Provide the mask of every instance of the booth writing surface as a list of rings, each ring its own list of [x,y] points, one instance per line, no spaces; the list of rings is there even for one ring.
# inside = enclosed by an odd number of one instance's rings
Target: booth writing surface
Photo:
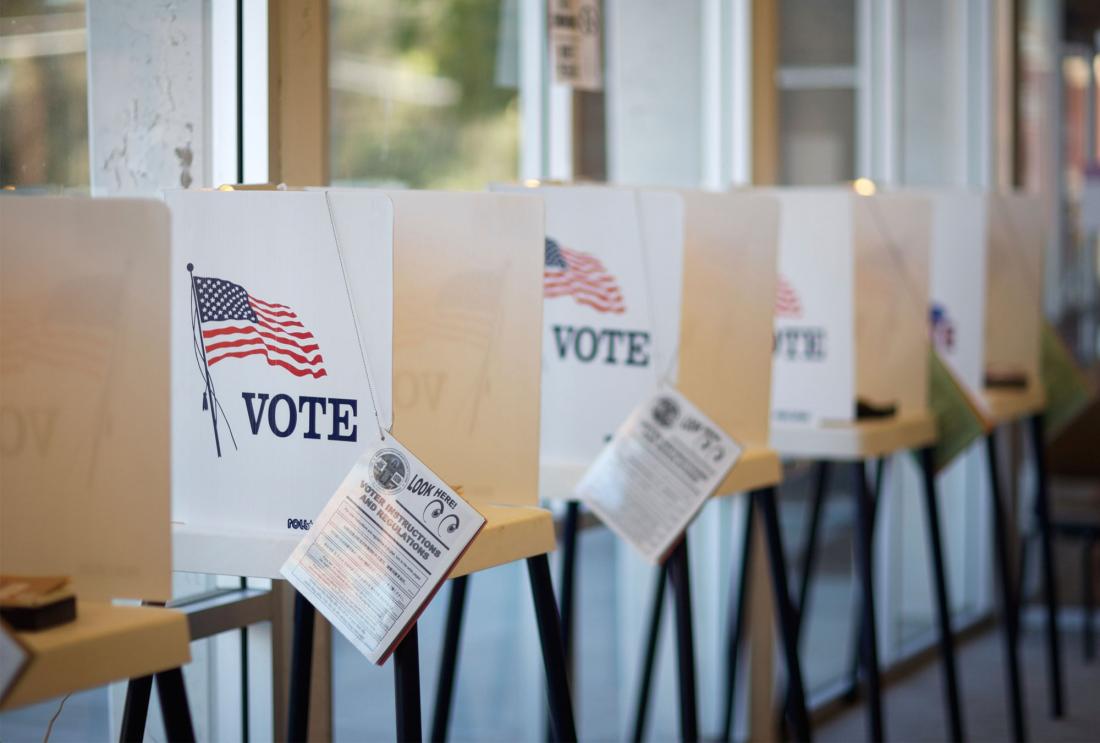
[[[169,405],[169,215],[164,205],[153,200],[0,197],[0,571],[10,574],[68,575],[80,599],[136,598],[165,601],[171,593]]]

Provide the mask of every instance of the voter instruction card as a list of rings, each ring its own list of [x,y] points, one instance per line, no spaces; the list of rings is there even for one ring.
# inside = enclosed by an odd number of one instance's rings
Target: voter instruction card
[[[653,563],[661,562],[702,506],[740,457],[742,448],[679,392],[664,385],[655,394],[634,410],[584,475],[576,489],[577,497],[588,505],[604,523]]]
[[[377,439],[357,461],[280,572],[336,628],[371,661],[382,664],[406,633],[485,523],[485,519],[394,438]]]

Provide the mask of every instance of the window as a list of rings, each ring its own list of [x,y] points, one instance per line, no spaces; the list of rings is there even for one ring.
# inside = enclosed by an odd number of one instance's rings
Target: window
[[[518,1],[512,0],[379,0],[369,3],[336,0],[330,7],[331,178],[338,185],[392,185],[414,188],[482,188],[491,181],[514,180],[518,174],[520,137],[518,34]]]
[[[86,34],[84,1],[11,0],[0,5],[0,186],[36,187],[55,186],[83,187],[89,184],[88,159]]]

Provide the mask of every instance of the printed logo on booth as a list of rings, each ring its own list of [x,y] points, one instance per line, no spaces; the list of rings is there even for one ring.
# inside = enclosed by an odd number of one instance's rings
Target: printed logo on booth
[[[824,327],[802,324],[795,322],[803,319],[805,309],[802,300],[792,283],[785,276],[779,275],[777,281],[774,316],[777,321],[773,339],[773,351],[776,358],[794,362],[823,362],[826,357],[826,332]]]
[[[623,294],[616,280],[599,259],[589,254],[563,247],[553,238],[545,238],[544,295],[545,300],[570,297],[577,303],[592,310],[599,315],[621,315],[627,311]],[[585,364],[596,362],[611,365],[647,367],[651,361],[649,331],[577,325],[555,324],[550,328],[558,360],[572,359]],[[597,324],[603,321],[603,317],[592,320]]]
[[[217,457],[222,457],[223,428],[234,448],[238,449],[235,433],[216,391],[213,369],[223,362],[256,359],[297,379],[319,379],[329,376],[318,341],[291,306],[259,298],[237,283],[226,279],[194,275],[194,264],[187,263],[191,293],[191,322],[195,362],[203,384],[202,411],[209,414]],[[250,432],[257,437],[265,426],[276,438],[287,438],[300,429],[302,438],[335,441],[357,441],[357,399],[246,391],[241,393]]]

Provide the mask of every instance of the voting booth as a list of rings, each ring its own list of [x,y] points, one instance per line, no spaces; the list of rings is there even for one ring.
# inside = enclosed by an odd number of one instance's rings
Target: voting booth
[[[931,308],[932,337],[937,351],[990,423],[994,423],[1011,409],[1022,405],[1034,408],[1042,403],[1042,387],[1039,372],[1042,307],[1042,257],[1045,239],[1041,201],[1032,196],[971,191],[921,191],[933,205],[933,232],[931,274]]]
[[[0,391],[3,413],[2,518],[0,522],[0,563],[5,574],[69,575],[80,598],[137,598],[162,601],[170,595],[169,473],[168,260],[168,213],[162,205],[152,201],[8,197],[0,199],[3,256]]]
[[[793,189],[772,191],[781,202],[779,273],[775,304],[775,343],[772,392],[773,441],[781,453],[797,453],[799,431],[870,421],[888,422],[922,430],[931,437],[931,422],[927,408],[928,362],[927,302],[929,279],[930,206],[918,196],[899,194],[861,196],[848,189]],[[891,440],[883,440],[878,447],[890,449]],[[857,446],[848,453],[860,454]]]
[[[166,601],[171,593],[171,539],[169,517],[169,214],[157,201],[0,196],[0,553],[0,567],[10,591],[34,579],[65,585],[45,595],[39,609],[75,600],[75,616],[51,619],[34,631],[13,632],[27,659],[0,701],[0,709],[18,707],[128,678],[157,676],[167,732],[174,737],[194,737],[179,668],[190,660],[188,623],[183,613],[159,608],[112,605],[111,598]]]
[[[372,429],[392,427],[393,213],[391,201],[382,194],[355,195],[312,193],[178,191],[165,194],[173,219],[170,289],[172,313],[173,417],[172,464],[175,567],[179,570],[272,578],[361,451],[360,440]]]
[[[177,569],[272,577],[361,452],[360,442],[379,428],[389,430],[478,508],[536,504],[538,355],[523,351],[539,340],[540,305],[527,297],[540,295],[538,261],[515,247],[541,238],[541,209],[536,200],[506,195],[410,194],[365,191],[181,192],[166,195],[173,214],[174,513]]]
[[[546,263],[544,283],[541,455],[541,491],[545,498],[567,497],[587,467],[634,408],[663,381],[678,388],[748,449],[718,494],[734,491],[750,466],[758,471],[749,480],[770,483],[778,482],[778,458],[768,454],[768,400],[771,370],[771,325],[775,278],[777,207],[773,199],[742,193],[730,194],[607,187],[543,185],[534,190],[546,203]]]
[[[775,486],[782,480],[779,456],[770,443],[770,394],[772,381],[773,313],[777,284],[780,220],[780,201],[761,191],[710,192],[678,190],[684,209],[684,266],[677,387],[742,447],[737,462],[713,493],[717,496],[749,491],[739,570],[732,587],[731,614],[726,618],[724,684],[721,697],[724,725],[722,736],[729,738],[732,726],[738,651],[745,632],[755,513],[759,508],[768,554],[779,641],[791,690],[792,729],[797,739],[809,737],[809,724],[796,639],[788,630],[794,622],[778,521]],[[648,620],[648,643],[642,665],[643,686],[631,738],[643,738],[656,646],[655,640],[663,607],[663,592],[658,589]],[[682,736],[690,740],[691,724],[681,719]],[[685,709],[684,700],[685,671],[681,665],[681,710]],[[686,575],[673,576],[673,590],[677,582],[687,583]],[[684,632],[680,624],[678,648],[684,648]],[[686,602],[677,598],[678,618]]]
[[[167,195],[174,216],[174,361],[178,374],[173,403],[189,421],[176,420],[180,433],[173,442],[178,565],[191,570],[276,577],[282,564],[370,441],[393,436],[485,518],[485,526],[451,572],[452,578],[520,559],[528,559],[555,723],[566,738],[574,726],[557,638],[559,632],[545,554],[554,548],[551,513],[538,507],[539,390],[544,239],[542,202],[528,195],[312,190],[308,191],[180,192]],[[419,688],[414,623],[395,649],[394,665],[399,681],[399,734],[419,739]],[[304,735],[309,689],[309,655],[294,653],[288,735],[295,740]],[[309,647],[312,609],[298,596],[302,621],[295,622],[295,647]]]
[[[848,188],[774,189],[781,203],[779,273],[775,302],[771,443],[783,456],[814,461],[815,473],[799,603],[808,593],[809,568],[832,465],[843,464],[851,469],[857,517],[854,530],[856,563],[860,589],[860,633],[870,638],[861,657],[868,696],[869,738],[883,738],[874,602],[873,555],[874,497],[866,480],[865,463],[907,450],[920,453],[932,566],[953,736],[959,739],[957,685],[930,446],[935,438],[935,421],[928,407],[929,353],[928,304],[932,205],[917,195],[898,193],[863,195]],[[804,606],[797,606],[796,637]]]
[[[495,186],[496,190],[535,193],[544,203],[546,216],[543,285],[540,492],[547,499],[570,498],[580,477],[634,408],[664,380],[675,382],[675,356],[679,343],[681,283],[683,252],[683,204],[677,193],[596,186],[543,186],[533,189],[520,186]]]
[[[1040,197],[1021,194],[954,190],[921,192],[933,205],[933,243],[930,317],[935,347],[984,426],[993,521],[995,557],[998,563],[999,597],[1004,615],[1015,615],[1021,598],[1016,594],[1011,544],[1017,537],[1001,499],[1001,476],[998,465],[996,429],[1026,420],[1035,470],[1035,524],[1039,537],[1050,678],[1051,707],[1055,715],[1061,714],[1063,694],[1060,642],[1057,630],[1057,598],[1046,474],[1043,417],[1045,394],[1040,372],[1043,252],[1047,234]],[[1020,740],[1027,734],[1018,648],[1018,622],[1008,620],[1003,623],[1007,666],[1005,675],[1013,733]]]

